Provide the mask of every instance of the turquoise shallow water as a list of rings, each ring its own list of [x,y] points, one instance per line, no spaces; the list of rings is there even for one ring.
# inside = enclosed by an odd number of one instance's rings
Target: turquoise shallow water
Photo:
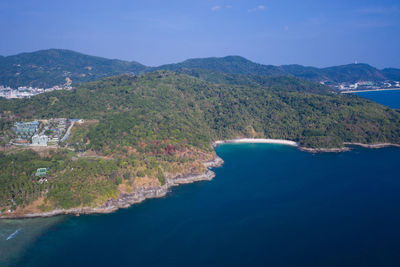
[[[148,200],[141,204],[106,215],[91,215],[76,217],[66,216],[51,218],[0,221],[0,266],[107,266],[111,265],[164,266],[266,266],[400,266],[400,176],[398,164],[400,157],[400,149],[393,148],[375,149],[356,148],[350,152],[334,154],[309,154],[288,146],[265,144],[230,144],[217,147],[216,152],[226,161],[223,167],[215,169],[216,177],[211,182],[201,182],[174,188],[165,198]],[[17,229],[21,229],[11,240],[5,240]]]

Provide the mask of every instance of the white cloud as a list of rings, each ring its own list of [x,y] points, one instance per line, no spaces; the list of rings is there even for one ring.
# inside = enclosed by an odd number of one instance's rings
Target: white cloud
[[[259,5],[256,7],[248,10],[248,12],[262,11],[266,9],[267,8],[263,5]]]
[[[376,21],[367,20],[369,21],[359,22],[355,25],[360,28],[367,28],[371,29],[376,28],[385,28],[393,26],[393,25],[384,21]]]
[[[369,6],[371,7],[367,7],[361,8],[356,10],[357,13],[364,15],[386,15],[390,14],[395,13],[399,10],[399,8],[395,6],[388,7],[376,6]]]
[[[224,9],[231,9],[232,7],[232,5],[228,5],[222,6],[218,5],[213,7],[212,6],[211,11],[218,11]]]

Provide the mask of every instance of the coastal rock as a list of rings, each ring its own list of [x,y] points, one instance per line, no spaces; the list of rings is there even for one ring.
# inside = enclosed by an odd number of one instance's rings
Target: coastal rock
[[[299,147],[300,150],[305,152],[316,153],[337,153],[344,152],[352,150],[351,149],[347,147],[337,148],[315,148]]]
[[[223,165],[224,163],[223,159],[217,156],[215,158],[210,161],[204,162],[204,164],[207,168],[218,167]]]
[[[302,151],[313,153],[337,153],[344,152],[352,150],[351,149],[351,148],[347,146],[358,146],[366,148],[375,148],[375,149],[387,147],[400,147],[400,145],[399,144],[385,143],[371,144],[353,143],[345,142],[344,144],[345,146],[341,148],[314,148],[300,147],[298,148]]]
[[[180,176],[169,178],[165,184],[161,186],[150,188],[138,188],[135,192],[127,194],[122,194],[118,199],[108,199],[103,206],[94,208],[88,207],[65,209],[58,209],[47,212],[18,215],[4,215],[0,217],[4,219],[19,218],[49,217],[64,214],[75,214],[108,213],[113,212],[120,208],[127,208],[134,204],[139,203],[147,199],[164,197],[168,192],[171,187],[180,185],[181,184],[187,184],[200,181],[210,181],[215,177],[215,173],[207,168],[206,173],[190,174],[180,177]],[[209,161],[202,163],[208,168],[222,166],[223,160],[217,156]]]
[[[343,143],[346,145],[351,145],[358,146],[366,148],[376,148],[393,147],[400,147],[400,144],[384,143],[370,144],[354,143]]]

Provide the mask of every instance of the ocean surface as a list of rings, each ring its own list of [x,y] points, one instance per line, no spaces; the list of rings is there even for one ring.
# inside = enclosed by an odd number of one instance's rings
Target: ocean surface
[[[379,91],[363,92],[355,93],[358,95],[367,98],[384,105],[391,107],[391,108],[400,109],[400,90],[389,90],[387,91]]]
[[[147,200],[140,204],[109,214],[98,215],[66,216],[20,220],[0,220],[0,266],[113,266],[117,265],[138,266],[342,266],[400,266],[400,174],[399,170],[400,148],[371,149],[355,148],[350,152],[340,153],[309,154],[288,146],[272,144],[227,144],[216,147],[216,153],[226,161],[222,167],[214,169],[216,176],[213,180],[175,187],[165,198]],[[362,93],[364,97],[374,97],[367,93]],[[389,93],[388,99],[395,97]]]

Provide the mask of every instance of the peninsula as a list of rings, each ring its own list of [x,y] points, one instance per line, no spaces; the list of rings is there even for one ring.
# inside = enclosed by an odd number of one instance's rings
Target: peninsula
[[[214,175],[209,168],[221,165],[222,161],[215,153],[212,145],[229,142],[238,143],[272,143],[290,145],[312,152],[342,151],[351,143],[379,146],[400,144],[400,112],[352,94],[341,95],[324,85],[287,76],[273,77],[193,70],[180,71],[160,70],[138,75],[119,75],[80,85],[70,90],[59,90],[34,96],[28,99],[10,99],[0,98],[0,218],[11,218],[99,212],[108,212],[140,202],[147,198],[164,196],[171,187],[179,184],[212,179]],[[17,138],[14,125],[38,120],[34,130],[54,135],[54,129],[68,130],[68,134],[60,133],[57,145],[35,148],[29,145],[10,144]],[[82,123],[63,124],[63,120],[55,118],[83,118]],[[61,126],[42,126],[41,121],[60,123]],[[25,142],[29,144],[32,140],[25,136]]]

